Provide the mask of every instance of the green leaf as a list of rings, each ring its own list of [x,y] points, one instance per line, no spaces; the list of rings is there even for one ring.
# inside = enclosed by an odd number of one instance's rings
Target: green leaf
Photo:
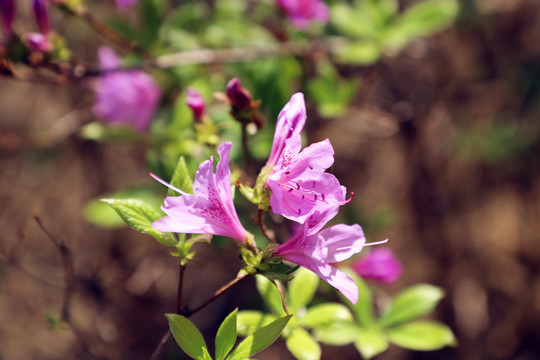
[[[419,2],[407,9],[397,20],[390,30],[389,37],[385,42],[389,43],[395,48],[402,47],[415,38],[420,37],[427,36],[440,30],[449,25],[457,15],[459,10],[459,4],[454,0],[430,0]]]
[[[358,340],[359,336],[359,328],[357,324],[350,322],[337,322],[328,326],[315,328],[314,331],[315,338],[321,342],[326,344],[340,346],[346,345],[354,342]]]
[[[377,327],[373,327],[368,329],[360,328],[358,330],[358,335],[359,337],[357,341],[355,341],[355,346],[364,359],[369,359],[385,351],[388,347],[388,342],[384,333]]]
[[[381,316],[380,321],[381,325],[387,328],[408,322],[416,319],[431,312],[438,303],[444,296],[444,292],[441,288],[427,284],[419,284],[406,289],[396,296],[391,306],[386,313]]]
[[[343,63],[346,63],[362,65],[369,65],[375,63],[381,56],[381,49],[380,45],[376,42],[372,41],[359,41],[357,42],[343,45],[340,49],[336,50],[337,60]]]
[[[232,313],[228,315],[222,323],[218,330],[215,341],[215,356],[216,360],[223,360],[233,347],[236,341],[237,335],[237,315],[238,309],[235,309]]]
[[[294,279],[289,283],[287,300],[288,307],[292,313],[296,313],[300,309],[306,306],[312,299],[319,285],[319,277],[312,272],[304,268],[301,268],[296,271]]]
[[[295,328],[287,338],[286,341],[286,345],[290,352],[294,355],[296,359],[301,360],[316,360],[320,359],[321,355],[321,349],[319,345],[307,331],[301,328]]]
[[[279,315],[285,314],[283,307],[282,300],[280,293],[275,284],[262,275],[256,275],[256,282],[257,288],[259,292],[263,299],[270,308],[272,310]]]
[[[352,304],[341,295],[347,305],[349,305],[354,312],[358,323],[363,327],[367,328],[371,326],[375,323],[371,291],[366,283],[362,279],[351,270],[349,268],[346,272],[355,282],[357,286],[359,291],[359,295],[357,303],[354,305]]]
[[[168,318],[170,328],[177,343],[187,355],[195,359],[206,359],[204,348],[208,354],[205,341],[200,332],[197,328],[190,320],[183,316],[174,314],[166,314],[167,320]]]
[[[284,317],[280,318],[258,330],[254,333],[243,340],[230,355],[227,359],[234,360],[241,360],[250,357],[263,350],[274,342],[280,335],[292,316],[292,314]]]
[[[142,201],[137,199],[101,199],[101,201],[111,206],[128,226],[137,231],[151,235],[162,244],[173,246],[176,244],[176,240],[169,235],[151,228],[152,222],[161,218],[163,214]]]
[[[340,3],[331,7],[331,16],[330,18],[332,23],[340,32],[353,38],[376,38],[380,32],[380,26],[366,13],[360,9],[356,9],[342,3]]]
[[[391,342],[401,347],[414,350],[426,350],[424,351],[440,349],[445,346],[455,346],[457,343],[453,333],[450,328],[443,324],[437,322],[427,321],[418,321],[387,330],[387,336]]]
[[[350,311],[345,305],[337,303],[324,303],[308,308],[306,314],[297,321],[302,325],[311,328],[317,328],[331,325],[333,323],[344,321],[353,321],[353,317]]]
[[[193,181],[192,181],[183,156],[181,156],[179,160],[176,168],[173,174],[170,184],[187,193],[192,193],[193,191],[192,185]],[[177,192],[169,188],[167,194],[169,196],[175,196],[179,194]]]
[[[253,333],[259,329],[271,323],[277,319],[277,316],[270,314],[266,314],[258,311],[248,310],[238,312],[237,321],[237,330],[239,335],[246,336]]]

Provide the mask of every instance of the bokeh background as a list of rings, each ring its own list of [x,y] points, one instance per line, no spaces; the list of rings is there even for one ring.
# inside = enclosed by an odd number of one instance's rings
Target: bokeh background
[[[458,346],[434,352],[407,351],[392,347],[377,359],[537,359],[540,354],[540,166],[540,3],[533,0],[462,0],[460,14],[454,24],[438,34],[413,42],[397,54],[389,54],[372,66],[338,66],[343,78],[364,80],[344,114],[332,118],[322,117],[313,99],[306,95],[308,108],[307,141],[312,142],[330,138],[336,152],[332,172],[356,195],[345,216],[361,223],[371,240],[391,238],[391,247],[404,265],[404,276],[385,290],[392,295],[409,285],[424,282],[443,287],[447,293],[432,317],[449,325],[458,337]],[[75,282],[71,314],[91,350],[109,359],[148,359],[168,326],[162,314],[175,311],[177,264],[166,248],[149,237],[125,228],[101,229],[84,220],[84,208],[90,200],[124,188],[151,185],[144,145],[130,142],[100,142],[81,138],[78,128],[94,119],[91,110],[94,95],[80,84],[53,85],[20,81],[4,76],[0,80],[0,359],[91,359],[69,328],[53,326],[64,297],[63,261],[57,248],[32,217],[36,213],[54,236],[65,239],[72,253]],[[233,277],[241,266],[235,244],[223,243],[219,246],[197,245],[197,261],[187,265],[184,303],[196,305]],[[247,281],[192,318],[209,340],[213,338],[219,322],[236,306],[245,309],[261,306],[253,280]],[[62,18],[59,26],[72,29],[73,52],[95,61],[95,51],[103,41],[82,25]],[[352,359],[360,357],[354,348],[323,346],[323,359]],[[280,341],[257,357],[261,359],[293,359]],[[181,359],[181,351],[171,342],[166,346],[164,358]],[[273,93],[251,88],[254,98],[271,98]],[[261,108],[272,128],[273,120],[263,101]],[[98,4],[103,12],[110,10],[107,4]]]

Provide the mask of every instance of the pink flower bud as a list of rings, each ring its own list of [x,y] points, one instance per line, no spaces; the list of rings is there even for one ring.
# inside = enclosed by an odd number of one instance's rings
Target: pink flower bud
[[[7,40],[11,35],[13,31],[12,27],[14,19],[15,13],[15,7],[14,0],[0,0],[0,13],[2,24],[2,33]]]
[[[400,262],[389,248],[385,247],[378,247],[380,248],[375,248],[367,255],[359,259],[352,265],[352,269],[360,276],[365,279],[384,284],[390,284],[396,281],[401,276],[403,269]]]
[[[200,121],[204,115],[205,109],[205,105],[204,100],[199,92],[193,88],[187,88],[186,91],[187,95],[186,99],[186,103],[192,111],[195,121]]]
[[[236,78],[232,78],[234,79],[230,80],[226,88],[226,93],[229,100],[234,107],[236,107],[238,111],[246,110],[251,108],[251,104],[253,99],[249,91],[242,87],[240,80]]]
[[[45,0],[32,0],[32,8],[34,20],[37,28],[42,34],[49,34],[50,28],[49,19],[47,9],[45,4]]]

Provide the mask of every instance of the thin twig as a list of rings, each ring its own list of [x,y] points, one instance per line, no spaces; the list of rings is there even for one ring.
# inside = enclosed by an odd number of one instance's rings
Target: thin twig
[[[183,282],[184,274],[186,266],[181,263],[180,262],[179,271],[178,289],[177,292],[177,313],[180,313],[182,306],[182,296]]]
[[[107,40],[127,50],[135,52],[146,56],[150,56],[149,52],[138,44],[129,40],[122,35],[93,16],[85,7],[81,6],[70,7],[62,6],[61,8],[66,10],[70,14],[75,16],[82,20],[98,34]]]
[[[171,336],[171,333],[169,329],[167,329],[166,333],[163,335],[160,341],[150,357],[150,360],[155,360],[159,359],[164,347],[169,340]]]
[[[189,317],[193,315],[201,310],[210,304],[221,296],[227,291],[236,285],[240,283],[243,279],[247,278],[249,274],[244,272],[240,272],[237,277],[227,284],[222,287],[218,290],[209,298],[202,303],[191,310],[187,309],[181,312],[180,314]]]
[[[242,124],[242,141],[243,153],[243,157],[245,172],[248,176],[251,182],[254,178],[254,170],[249,151],[248,140],[247,128],[247,124],[243,123]]]
[[[71,320],[70,309],[71,301],[75,288],[75,280],[73,268],[73,261],[70,248],[67,244],[67,238],[57,238],[48,230],[37,213],[33,213],[33,217],[41,229],[59,250],[62,258],[62,265],[64,273],[64,281],[65,285],[62,304],[61,315],[61,319],[69,326],[81,348],[89,355],[97,359],[105,360],[104,357],[94,354],[87,343],[87,338],[75,325]]]

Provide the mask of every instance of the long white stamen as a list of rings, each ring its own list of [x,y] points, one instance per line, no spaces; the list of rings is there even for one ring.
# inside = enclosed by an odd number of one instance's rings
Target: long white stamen
[[[157,181],[169,188],[183,195],[187,195],[187,193],[172,185],[163,180],[154,174],[150,172],[147,174]]]
[[[386,239],[381,241],[375,242],[373,242],[364,244],[364,246],[369,246],[378,245],[386,243],[390,242],[389,241],[389,239]]]

